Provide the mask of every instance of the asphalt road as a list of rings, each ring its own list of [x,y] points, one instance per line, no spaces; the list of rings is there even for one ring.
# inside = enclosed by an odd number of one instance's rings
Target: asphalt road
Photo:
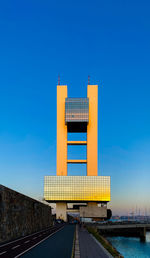
[[[20,257],[27,258],[71,258],[73,242],[74,235],[75,229],[75,225],[66,225],[60,230],[56,233],[51,236],[41,243],[26,253],[22,256]]]
[[[0,245],[0,258],[7,258],[22,257],[22,254],[29,249],[30,249],[34,246],[37,245],[43,241],[44,241],[50,237],[54,234],[58,234],[55,232],[59,232],[59,230],[62,230],[63,226],[57,225],[59,226],[51,227],[50,227],[45,230],[40,231],[30,235],[18,239],[7,243],[5,244]],[[36,257],[38,257],[37,255]]]

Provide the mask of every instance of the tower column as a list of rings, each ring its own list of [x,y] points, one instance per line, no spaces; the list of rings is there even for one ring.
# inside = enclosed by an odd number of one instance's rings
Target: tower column
[[[67,86],[58,85],[57,88],[57,176],[67,176],[67,126],[65,123],[65,98],[67,98]]]
[[[97,176],[98,165],[97,164],[97,141],[98,135],[97,131],[98,125],[97,119],[98,121],[98,85],[88,85],[87,90],[87,96],[89,99],[89,122],[87,126],[87,176]]]

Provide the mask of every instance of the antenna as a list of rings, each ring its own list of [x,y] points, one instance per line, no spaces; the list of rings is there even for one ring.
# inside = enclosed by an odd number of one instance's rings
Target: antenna
[[[90,76],[88,74],[88,85],[90,85]]]
[[[104,86],[104,81],[102,79],[100,82],[101,87],[103,88]]]
[[[58,75],[58,85],[60,85],[60,75]]]

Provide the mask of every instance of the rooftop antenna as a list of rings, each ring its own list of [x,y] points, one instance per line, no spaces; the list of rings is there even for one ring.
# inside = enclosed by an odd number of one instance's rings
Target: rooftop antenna
[[[58,85],[60,85],[60,75],[58,75]]]
[[[90,76],[88,74],[88,85],[90,85]]]
[[[100,82],[101,87],[103,88],[104,86],[104,81],[102,79]]]

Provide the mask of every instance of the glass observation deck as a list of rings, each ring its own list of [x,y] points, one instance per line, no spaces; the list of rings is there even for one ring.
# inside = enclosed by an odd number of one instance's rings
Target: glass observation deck
[[[110,201],[110,177],[108,176],[45,176],[44,189],[44,197],[46,201],[53,202],[58,202],[62,201],[71,202],[84,202],[88,201],[101,202],[106,202]]]
[[[87,98],[66,98],[65,101],[65,124],[67,124],[68,130],[70,132],[78,132],[82,131],[85,132],[87,128],[87,124],[89,121],[89,99]]]

